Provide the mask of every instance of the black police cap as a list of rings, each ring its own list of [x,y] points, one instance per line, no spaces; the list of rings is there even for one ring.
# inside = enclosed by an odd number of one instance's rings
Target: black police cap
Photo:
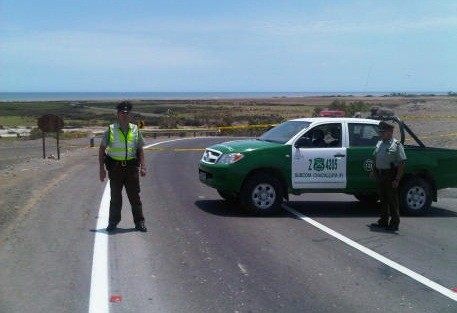
[[[381,121],[379,124],[379,130],[382,131],[390,130],[394,129],[394,124],[390,122],[385,121]]]
[[[116,106],[118,112],[130,112],[132,108],[132,104],[128,101],[123,101]]]

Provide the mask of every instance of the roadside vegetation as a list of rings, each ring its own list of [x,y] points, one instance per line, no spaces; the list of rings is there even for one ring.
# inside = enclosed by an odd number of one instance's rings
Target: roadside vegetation
[[[329,110],[336,110],[345,112],[345,116],[347,117],[351,117],[355,115],[357,113],[368,112],[375,104],[359,100],[348,103],[347,104],[345,100],[341,100],[337,99],[333,101],[332,101],[328,107]],[[316,116],[317,116],[322,109],[323,108],[316,107],[314,111]]]
[[[370,96],[360,97],[342,97],[338,96],[330,97],[253,99],[177,100],[138,100],[132,101],[134,108],[132,114],[134,122],[143,121],[147,127],[162,129],[211,128],[220,128],[222,133],[228,135],[256,135],[264,131],[273,125],[289,119],[316,115],[324,109],[345,111],[346,116],[353,116],[360,111],[365,117],[373,105],[391,107],[417,100],[402,95],[398,97],[374,97]],[[46,101],[41,102],[0,102],[0,129],[20,126],[32,128],[36,128],[38,118],[45,114],[54,114],[60,116],[64,121],[66,128],[104,127],[115,120],[115,108],[116,101]],[[40,130],[32,130],[31,137],[35,138],[40,135]]]

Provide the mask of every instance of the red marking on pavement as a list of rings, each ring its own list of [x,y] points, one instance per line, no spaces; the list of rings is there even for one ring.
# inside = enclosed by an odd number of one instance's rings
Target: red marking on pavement
[[[452,291],[457,293],[457,287],[455,287],[451,289]]]
[[[111,295],[110,302],[114,303],[118,303],[122,301],[122,296],[118,295],[113,295],[112,297]]]

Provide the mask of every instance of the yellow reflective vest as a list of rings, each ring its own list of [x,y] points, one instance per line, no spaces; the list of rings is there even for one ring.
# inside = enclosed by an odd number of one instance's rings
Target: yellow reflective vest
[[[122,161],[126,161],[131,160],[137,158],[137,152],[139,136],[139,131],[137,125],[129,123],[129,127],[127,132],[125,135],[119,126],[119,123],[109,125],[109,130],[107,150],[107,155],[115,160]]]

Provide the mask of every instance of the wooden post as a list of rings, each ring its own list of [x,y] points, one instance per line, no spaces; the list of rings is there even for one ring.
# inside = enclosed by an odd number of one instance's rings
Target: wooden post
[[[57,136],[56,134],[57,142],[57,152],[58,160],[60,160],[60,153],[59,138],[59,131],[56,132]]]
[[[43,154],[43,159],[47,158],[46,157],[45,146],[45,132],[42,131],[42,138]]]

